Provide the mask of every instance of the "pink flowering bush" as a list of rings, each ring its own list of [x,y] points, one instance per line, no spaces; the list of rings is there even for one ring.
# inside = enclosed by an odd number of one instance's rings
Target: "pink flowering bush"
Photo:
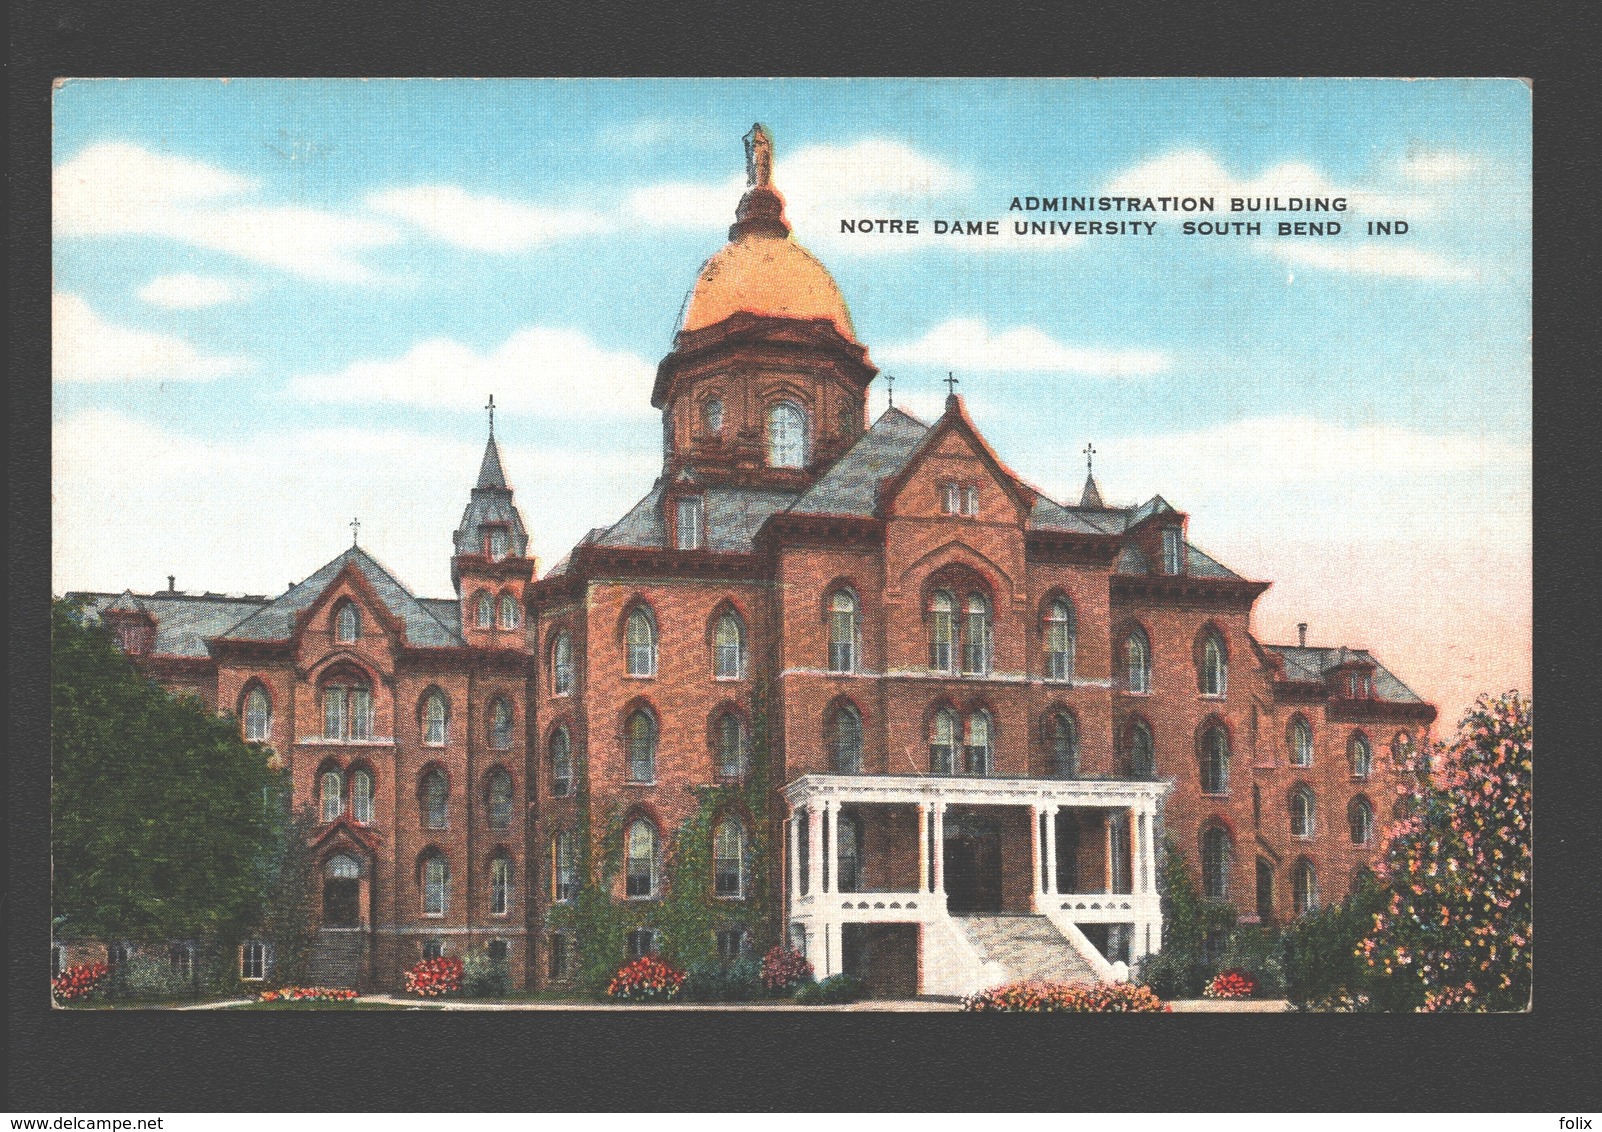
[[[620,968],[607,987],[607,996],[627,1002],[671,1002],[678,998],[686,979],[686,973],[652,956],[644,956]]]
[[[1072,983],[1050,980],[1022,980],[993,987],[974,993],[963,1000],[963,1010],[978,1012],[1068,1012],[1089,1013],[1112,1012],[1171,1012],[1171,1007],[1165,1003],[1147,986],[1124,983]]]
[[[107,964],[100,962],[70,965],[51,981],[52,991],[56,999],[66,1002],[81,1001],[94,995],[109,972]]]
[[[424,997],[437,997],[460,993],[463,986],[463,961],[454,957],[441,957],[420,962],[404,972],[405,991]]]
[[[814,968],[800,952],[778,944],[763,956],[761,967],[761,980],[770,992],[779,995],[791,993],[799,987],[814,981]]]

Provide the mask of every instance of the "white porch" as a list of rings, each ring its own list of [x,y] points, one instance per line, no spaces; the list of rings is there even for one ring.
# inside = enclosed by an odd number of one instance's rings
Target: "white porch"
[[[1054,927],[1069,967],[1109,982],[1128,978],[1129,963],[1161,948],[1161,907],[1156,888],[1155,825],[1157,803],[1168,785],[1152,781],[811,774],[793,781],[783,791],[790,808],[786,840],[785,901],[787,934],[804,948],[820,978],[843,971],[851,939],[863,939],[863,925],[901,925],[916,933],[917,992],[928,994],[961,994],[1032,974],[984,943],[982,924],[1028,927],[1037,955]],[[874,815],[876,868],[863,868],[864,815]]]

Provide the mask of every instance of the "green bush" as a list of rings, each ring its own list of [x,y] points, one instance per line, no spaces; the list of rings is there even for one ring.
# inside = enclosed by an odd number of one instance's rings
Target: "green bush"
[[[149,1000],[166,1000],[194,997],[193,979],[175,971],[166,957],[135,955],[113,970],[108,989],[113,997]]]
[[[463,993],[470,997],[505,997],[512,991],[512,981],[510,963],[504,959],[493,959],[486,953],[476,951],[468,954],[463,960]]]
[[[686,994],[689,1000],[699,1002],[746,1002],[764,997],[766,991],[762,984],[759,960],[753,956],[743,956],[726,966],[717,960],[703,959],[691,964],[687,973]]]
[[[1388,890],[1371,880],[1366,880],[1342,902],[1305,913],[1285,930],[1281,943],[1285,995],[1295,1009],[1372,1010],[1412,1011],[1423,1000],[1411,1001],[1408,987],[1398,985],[1398,980],[1376,979],[1366,962],[1357,956],[1361,940],[1373,927],[1375,914],[1388,905]]]
[[[1279,998],[1285,994],[1285,973],[1280,933],[1271,927],[1237,926],[1218,964],[1220,970],[1239,970],[1251,975],[1256,985],[1255,996],[1265,998]]]
[[[859,977],[841,973],[827,978],[819,982],[802,983],[794,993],[793,1000],[797,1005],[834,1005],[851,1003],[861,998],[865,986]]]
[[[1215,958],[1209,962],[1204,946],[1208,936],[1232,932],[1235,926],[1235,910],[1230,904],[1203,901],[1198,893],[1185,858],[1172,841],[1165,843],[1158,880],[1163,920],[1163,946],[1159,952],[1144,959],[1139,966],[1138,979],[1164,1000],[1197,998],[1214,975],[1225,967]]]

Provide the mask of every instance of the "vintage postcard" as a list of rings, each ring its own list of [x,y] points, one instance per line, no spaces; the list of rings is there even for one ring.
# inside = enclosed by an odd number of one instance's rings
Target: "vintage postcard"
[[[1527,1010],[1531,1001],[1531,88],[1518,80],[147,80],[61,80],[53,99],[53,1000],[60,1008],[1196,1011]]]

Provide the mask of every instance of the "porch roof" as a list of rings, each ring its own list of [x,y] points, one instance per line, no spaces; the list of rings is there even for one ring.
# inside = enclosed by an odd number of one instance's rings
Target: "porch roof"
[[[874,775],[806,774],[787,784],[781,792],[792,807],[826,800],[872,804],[901,804],[932,802],[979,805],[1017,805],[1050,804],[1089,807],[1121,807],[1153,803],[1170,789],[1168,782],[1148,780],[1053,779],[1010,777],[975,777],[932,775]]]

